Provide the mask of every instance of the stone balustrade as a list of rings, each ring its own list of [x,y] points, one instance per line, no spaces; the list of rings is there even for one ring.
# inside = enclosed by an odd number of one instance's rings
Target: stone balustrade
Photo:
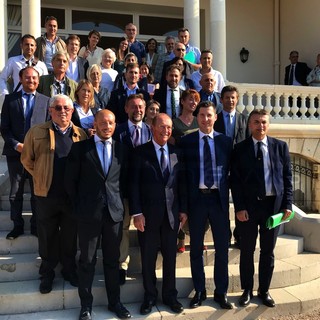
[[[319,118],[318,107],[320,95],[320,88],[314,87],[287,86],[283,85],[252,84],[243,83],[228,83],[237,87],[240,95],[237,110],[244,113],[248,114],[253,110],[259,108],[264,108],[272,115],[272,123],[310,124],[319,124]]]

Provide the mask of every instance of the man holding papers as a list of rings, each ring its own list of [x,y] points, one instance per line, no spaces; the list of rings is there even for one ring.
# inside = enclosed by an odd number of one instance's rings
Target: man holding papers
[[[239,224],[239,233],[241,237],[240,272],[241,286],[244,291],[239,300],[239,305],[244,306],[248,305],[253,296],[254,262],[254,253],[259,229],[260,239],[259,279],[258,296],[267,307],[274,307],[275,303],[268,291],[269,289],[274,267],[274,253],[279,227],[268,229],[266,225],[267,219],[275,213],[284,212],[282,220],[286,219],[291,215],[292,203],[292,177],[289,152],[287,144],[277,139],[267,136],[269,128],[269,114],[264,110],[253,110],[249,116],[248,123],[252,136],[243,141],[235,146],[231,163],[231,186],[235,210]]]

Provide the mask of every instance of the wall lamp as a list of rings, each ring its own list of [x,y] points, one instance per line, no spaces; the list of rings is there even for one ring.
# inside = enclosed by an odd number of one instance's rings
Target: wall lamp
[[[243,47],[240,52],[240,60],[244,63],[248,61],[249,55],[249,51]]]

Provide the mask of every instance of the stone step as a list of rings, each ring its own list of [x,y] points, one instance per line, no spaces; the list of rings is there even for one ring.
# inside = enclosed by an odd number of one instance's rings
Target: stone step
[[[25,185],[25,192],[23,196],[24,199],[23,204],[23,211],[31,211],[30,197],[30,193],[28,193],[29,187],[28,181]],[[1,195],[0,200],[0,209],[4,211],[9,211],[10,209],[10,205],[9,196],[7,195]]]
[[[38,279],[38,272],[41,261],[37,252],[32,253],[13,253],[3,254],[0,259],[0,282],[29,280],[34,279]],[[277,259],[283,259],[295,256],[303,251],[303,239],[304,238],[286,235],[282,235],[278,237],[277,245],[275,249],[275,255]],[[130,255],[129,274],[139,273],[141,269],[140,251],[138,247],[130,247]],[[190,257],[187,245],[187,251],[181,254],[177,254],[176,268],[190,268]],[[208,243],[208,249],[204,251],[203,257],[205,265],[212,266],[214,261],[214,247],[212,243]],[[240,251],[232,246],[229,250],[229,265],[237,265],[239,262],[239,257]],[[103,274],[102,263],[102,255],[101,250],[98,250],[98,257],[96,269],[96,274]],[[162,257],[159,252],[156,268],[161,270],[162,266]],[[14,243],[21,238],[29,238],[24,236],[14,240],[4,240],[9,243]],[[259,259],[259,250],[257,249],[254,257],[256,263]],[[59,275],[60,268],[57,268],[56,274]]]
[[[8,231],[12,230],[13,226],[13,223],[10,218],[10,211],[8,210],[6,211],[0,211],[0,231]],[[24,230],[26,231],[30,230],[30,219],[32,215],[31,211],[27,211],[23,212],[22,216],[24,220]]]
[[[77,289],[66,283],[60,278],[55,278],[53,290],[51,293],[43,295],[39,293],[38,288],[40,282],[36,280],[2,283],[0,289],[0,296],[1,314],[11,314],[48,311],[75,308],[79,308],[79,299]],[[278,304],[290,301],[301,304],[305,302],[305,308],[310,308],[315,301],[320,302],[320,297],[319,293],[320,285],[320,265],[318,255],[305,252],[290,261],[277,261],[272,284],[271,293]],[[141,276],[142,275],[138,274],[133,277],[128,279],[125,285],[121,287],[121,299],[123,303],[128,304],[141,302],[143,298],[143,290]],[[193,287],[189,268],[177,270],[177,287],[179,294],[179,298],[186,298],[192,296]],[[107,300],[104,285],[104,280],[102,275],[96,275],[95,277],[92,291],[94,296],[94,306],[106,305]],[[231,302],[235,303],[240,294],[240,287],[236,284],[238,276],[237,271],[230,268],[230,284],[229,289]],[[206,286],[209,294],[213,293],[212,275],[212,267],[206,267],[207,281]],[[207,299],[203,305],[210,307],[212,313],[217,306],[211,299]],[[260,306],[258,300],[254,299],[253,304],[246,308],[246,312],[250,312]],[[159,292],[161,292],[161,271],[157,272]],[[294,274],[297,279],[290,285],[288,280],[294,278]],[[271,315],[267,308],[263,307],[259,311],[265,311]],[[199,308],[196,312],[202,312],[206,309]],[[307,290],[306,294],[302,296],[302,290]],[[234,311],[228,311],[230,317]],[[309,282],[300,283],[303,279]],[[274,309],[279,310],[279,305]],[[186,308],[188,303],[186,300],[185,306]],[[294,308],[299,308],[296,304]],[[243,309],[238,309],[239,313]],[[196,319],[201,319],[197,315]],[[288,312],[288,305],[286,309]]]

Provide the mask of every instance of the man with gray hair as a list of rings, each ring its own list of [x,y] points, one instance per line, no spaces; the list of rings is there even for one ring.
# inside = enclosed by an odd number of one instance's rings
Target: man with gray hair
[[[49,97],[51,97],[57,94],[63,94],[69,96],[73,102],[75,99],[75,92],[77,87],[77,83],[71,79],[66,76],[66,73],[68,69],[69,63],[69,56],[65,51],[60,51],[53,54],[52,61],[53,71],[50,75],[42,76],[41,75],[39,85],[37,91]]]
[[[175,56],[173,52],[174,47],[175,43],[175,39],[174,36],[167,36],[165,40],[165,42],[166,52],[159,54],[157,62],[155,69],[154,76],[156,81],[159,82],[160,82],[164,63],[168,61],[173,59]]]
[[[49,293],[52,289],[53,280],[55,276],[54,269],[60,261],[62,265],[61,273],[64,279],[74,286],[78,286],[78,277],[76,271],[76,267],[75,258],[77,250],[77,230],[75,221],[72,212],[71,202],[67,195],[64,186],[64,175],[66,159],[73,143],[87,138],[83,130],[73,125],[71,121],[71,117],[74,109],[72,100],[67,96],[60,94],[52,97],[49,102],[49,112],[51,117],[50,121],[34,126],[28,131],[24,141],[24,146],[21,156],[21,161],[26,170],[32,175],[34,184],[34,192],[36,200],[37,220],[39,247],[39,254],[42,260],[39,272],[41,277],[40,292],[44,294]]]

